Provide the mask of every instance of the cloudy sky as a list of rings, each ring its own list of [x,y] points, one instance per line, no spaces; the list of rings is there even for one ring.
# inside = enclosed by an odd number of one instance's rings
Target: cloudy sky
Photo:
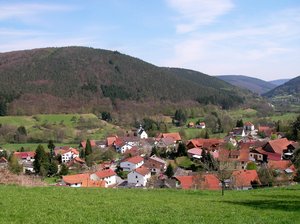
[[[25,1],[5,0],[0,0],[0,52],[37,48],[41,47],[82,46],[114,50],[139,58],[159,66],[180,67],[196,70],[212,75],[236,74],[256,77],[267,80],[283,78],[291,78],[300,75],[300,0],[294,0],[133,0],[29,0]]]

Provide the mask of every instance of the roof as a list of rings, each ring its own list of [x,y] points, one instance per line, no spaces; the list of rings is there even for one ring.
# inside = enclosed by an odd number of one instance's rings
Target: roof
[[[90,174],[86,173],[82,174],[68,175],[62,177],[64,182],[68,184],[72,184],[81,183],[85,180],[91,179],[89,178]]]
[[[112,137],[108,137],[107,136],[106,141],[107,146],[112,146],[116,140],[117,138],[117,136],[110,136]]]
[[[133,147],[129,149],[124,152],[125,155],[137,156],[139,153],[139,148],[137,146],[133,146]]]
[[[251,122],[247,121],[249,122],[245,122],[244,125],[245,126],[254,126]]]
[[[135,164],[137,164],[145,160],[144,159],[144,158],[140,156],[133,156],[135,157],[130,157],[124,160],[123,162],[127,162],[125,161]]]
[[[107,169],[100,171],[94,173],[98,176],[98,177],[102,179],[102,178],[111,177],[109,176],[114,176],[117,174],[111,169]]]
[[[175,141],[174,138],[170,137],[167,137],[163,138],[160,140],[163,144],[167,146],[172,145],[173,145]]]
[[[170,137],[174,139],[176,141],[181,141],[181,137],[179,133],[177,132],[173,133],[160,133],[158,136],[158,138],[163,138]]]
[[[194,147],[205,147],[210,148],[208,147],[219,145],[219,144],[224,142],[224,140],[222,139],[207,139],[199,138],[197,139],[192,139],[187,142],[187,145],[192,145]]]
[[[194,176],[176,176],[175,178],[179,181],[182,188],[183,189],[191,189],[194,182]]]
[[[238,151],[240,152],[239,156],[239,161],[249,161],[249,149],[243,149]]]
[[[74,154],[79,155],[79,151],[77,149],[67,146],[63,146],[65,147],[55,149],[54,151],[55,155],[62,154],[60,155],[70,152]]]
[[[96,145],[96,144],[95,140],[90,140],[91,146],[91,147],[95,147]],[[86,148],[86,141],[82,141],[81,144],[82,147],[85,148]]]
[[[202,152],[202,149],[198,148],[191,148],[193,149],[189,149],[187,152],[190,154],[201,156]]]
[[[162,159],[156,156],[157,155],[153,155],[148,159],[150,160],[154,160],[160,163],[165,164],[167,164],[165,163],[167,162]]]
[[[268,167],[273,169],[284,170],[288,168],[292,165],[291,161],[287,160],[282,160],[278,161],[269,161],[268,163]]]
[[[287,149],[287,146],[292,143],[286,138],[282,138],[280,139],[270,140],[266,145],[264,148],[269,144],[271,148],[272,148],[275,153],[282,154],[285,149]]]
[[[14,152],[14,155],[20,159],[25,159],[29,157],[32,158],[34,157],[36,153],[34,152]]]
[[[84,187],[102,187],[104,188],[106,183],[105,182],[104,180],[96,181],[89,179],[84,179],[81,186]]]
[[[237,170],[232,173],[232,176],[234,180],[234,185],[237,187],[244,187],[251,186],[251,181],[255,181],[253,180],[260,182],[258,176],[257,171],[255,170]]]
[[[136,172],[142,175],[143,176],[145,176],[150,173],[150,171],[147,167],[143,166],[140,167],[134,170]]]
[[[207,174],[205,175],[204,176],[204,188],[210,190],[218,190],[222,187],[220,187],[220,182],[218,178],[217,178],[215,174]]]

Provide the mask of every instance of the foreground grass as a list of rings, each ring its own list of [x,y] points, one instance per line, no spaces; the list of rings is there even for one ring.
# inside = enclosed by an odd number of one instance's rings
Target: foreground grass
[[[167,190],[110,189],[75,189],[60,187],[31,188],[11,186],[0,186],[0,223],[244,223],[300,223],[300,186],[295,187],[259,190],[247,191],[228,191],[223,198],[219,192],[199,191]]]

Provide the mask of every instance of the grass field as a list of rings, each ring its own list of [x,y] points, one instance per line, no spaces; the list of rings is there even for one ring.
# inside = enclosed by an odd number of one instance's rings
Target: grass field
[[[110,189],[75,189],[60,187],[47,187],[31,188],[11,186],[0,186],[0,223],[152,223],[219,223],[251,224],[254,223],[269,224],[276,223],[300,223],[300,186],[295,187],[269,189],[246,191],[226,191],[223,198],[219,192],[201,191],[167,190]]]

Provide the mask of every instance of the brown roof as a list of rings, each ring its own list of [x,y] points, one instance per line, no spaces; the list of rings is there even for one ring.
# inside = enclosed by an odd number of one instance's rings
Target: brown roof
[[[98,177],[102,179],[102,178],[111,177],[109,176],[114,176],[117,174],[111,169],[104,169],[106,170],[99,171],[95,173]]]
[[[81,183],[85,180],[91,179],[90,178],[90,174],[86,173],[82,174],[69,175],[63,176],[63,181],[68,184],[72,184]]]
[[[207,174],[205,175],[204,176],[204,188],[210,190],[218,190],[222,187],[220,187],[220,182],[218,178],[217,178],[215,174]]]
[[[249,150],[247,149],[242,149],[244,150],[239,150],[240,152],[239,157],[239,161],[249,161]]]
[[[116,140],[117,138],[117,136],[111,136],[106,138],[106,142],[107,146],[112,146]]]
[[[260,182],[258,176],[257,171],[255,170],[237,170],[232,173],[232,176],[234,180],[234,185],[237,187],[244,187],[251,186],[251,181],[255,181],[253,180]]]
[[[158,136],[158,138],[165,138],[170,137],[174,139],[176,141],[181,141],[181,137],[179,133],[177,132],[173,133],[160,133]]]
[[[143,176],[145,176],[150,173],[150,171],[147,167],[143,166],[140,167],[134,170],[136,172],[142,175]]]
[[[274,169],[284,170],[288,168],[292,165],[291,161],[287,160],[281,160],[279,161],[268,161],[268,167]]]
[[[32,158],[34,157],[36,153],[34,152],[14,152],[14,154],[17,158],[21,159],[25,159],[29,157]]]
[[[135,164],[137,164],[143,161],[145,159],[143,157],[139,156],[133,156],[135,157],[130,157],[124,160],[123,162],[127,161],[128,162]]]
[[[96,144],[95,140],[90,140],[91,146],[91,147],[95,147],[96,145]],[[82,147],[85,148],[86,148],[86,141],[82,141],[81,144]]]
[[[187,145],[192,145],[194,147],[205,147],[210,148],[208,147],[219,145],[219,144],[224,142],[224,140],[222,139],[204,139],[200,138],[198,139],[192,139],[187,142]]]
[[[175,178],[179,181],[182,188],[183,189],[191,189],[193,185],[194,181],[194,178],[196,177],[192,176],[176,176]]]
[[[271,140],[266,144],[269,144],[274,151],[275,153],[282,154],[285,149],[287,149],[287,146],[292,143],[286,138],[283,138],[279,139]]]

